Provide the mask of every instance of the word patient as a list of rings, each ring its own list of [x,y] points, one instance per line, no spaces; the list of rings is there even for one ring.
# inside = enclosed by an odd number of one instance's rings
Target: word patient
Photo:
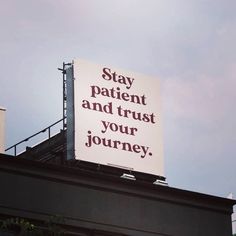
[[[131,102],[137,104],[143,105],[147,105],[146,101],[146,97],[147,96],[143,95],[130,94],[126,92],[121,92],[119,87],[115,88],[114,87],[109,89],[104,87],[101,87],[93,85],[92,87],[91,85],[91,97],[96,98],[100,96],[112,98],[124,101]]]
[[[149,147],[144,146],[136,144],[132,144],[127,142],[123,142],[116,140],[108,139],[104,137],[94,136],[93,136],[91,131],[88,131],[87,140],[88,141],[84,144],[89,148],[94,145],[101,145],[107,148],[119,149],[120,150],[127,151],[135,153],[139,153],[141,158],[145,158],[147,154],[147,152],[149,156],[153,156],[151,152],[148,153]]]

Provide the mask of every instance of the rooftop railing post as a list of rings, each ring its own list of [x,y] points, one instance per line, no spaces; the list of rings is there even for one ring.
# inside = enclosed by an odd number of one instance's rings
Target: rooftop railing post
[[[51,136],[51,131],[49,126],[48,131],[48,138],[52,137]]]

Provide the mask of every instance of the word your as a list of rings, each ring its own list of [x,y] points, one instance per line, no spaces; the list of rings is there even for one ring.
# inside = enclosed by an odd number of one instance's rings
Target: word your
[[[111,80],[114,82],[117,82],[121,84],[127,85],[126,88],[129,89],[130,89],[133,83],[134,79],[135,78],[126,77],[128,76],[119,75],[115,72],[111,72],[111,69],[107,68],[103,68],[103,73],[102,75],[103,79],[108,80],[108,81]]]
[[[144,146],[136,144],[132,144],[125,142],[118,141],[105,138],[101,138],[98,136],[92,136],[92,132],[90,131],[88,131],[87,139],[88,139],[85,145],[90,148],[93,145],[101,145],[108,148],[120,149],[120,150],[132,152],[141,154],[140,156],[141,158],[145,158],[146,155],[152,156],[152,154],[150,151],[148,154],[149,147]]]
[[[129,135],[135,135],[135,132],[139,131],[138,130],[137,128],[125,126],[123,125],[117,125],[116,123],[112,123],[105,121],[101,121],[103,125],[103,130],[100,131],[105,134],[108,129],[114,132],[120,131],[118,132]]]
[[[141,95],[143,96],[133,94],[131,95],[125,92],[121,92],[119,87],[115,88],[114,87],[110,89],[93,85],[92,87],[91,85],[91,97],[97,98],[99,95],[103,96],[117,99],[134,103],[143,105],[147,105],[146,101],[146,97],[145,95]]]

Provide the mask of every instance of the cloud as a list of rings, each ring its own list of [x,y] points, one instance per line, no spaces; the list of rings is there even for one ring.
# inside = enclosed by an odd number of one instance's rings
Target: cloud
[[[171,185],[172,181],[179,186],[194,186],[194,190],[216,194],[219,188],[223,188],[225,192],[231,191],[234,184],[233,175],[236,163],[235,156],[235,147],[236,139],[235,135],[236,125],[236,112],[235,107],[236,95],[235,91],[236,81],[236,63],[225,65],[219,75],[212,73],[200,74],[196,73],[184,74],[182,76],[172,77],[162,81],[162,94],[163,108],[165,157],[167,174]],[[199,184],[205,181],[212,182],[216,182],[219,184],[209,187]],[[178,176],[178,180],[174,180],[175,176]]]
[[[235,116],[234,105],[236,98],[236,94],[234,90],[236,83],[235,77],[236,75],[236,64],[232,64],[226,68],[227,71],[221,76],[215,76],[200,74],[189,75],[189,77],[185,75],[184,78],[169,78],[163,81],[163,99],[165,112],[171,116],[181,119],[189,119],[196,120],[203,123],[207,125],[215,121],[216,122],[230,116]]]

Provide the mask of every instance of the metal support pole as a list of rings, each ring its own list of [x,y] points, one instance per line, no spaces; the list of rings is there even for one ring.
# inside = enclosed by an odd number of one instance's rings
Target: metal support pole
[[[57,68],[62,71],[63,77],[63,122],[64,138],[64,142],[65,148],[62,149],[65,150],[66,150],[66,153],[62,156],[66,159],[68,158],[65,155],[67,155],[67,143],[66,143],[67,138],[66,133],[67,131],[68,133],[67,121],[68,117],[67,116],[67,92],[68,94],[67,87],[67,69],[69,69],[72,65],[72,63],[67,63],[63,62],[63,68],[61,69]],[[64,131],[66,130],[66,132]]]
[[[66,115],[66,73],[65,68],[65,64],[63,61],[63,72],[62,70],[63,76],[63,130],[65,130],[66,126],[66,119],[65,121]]]

